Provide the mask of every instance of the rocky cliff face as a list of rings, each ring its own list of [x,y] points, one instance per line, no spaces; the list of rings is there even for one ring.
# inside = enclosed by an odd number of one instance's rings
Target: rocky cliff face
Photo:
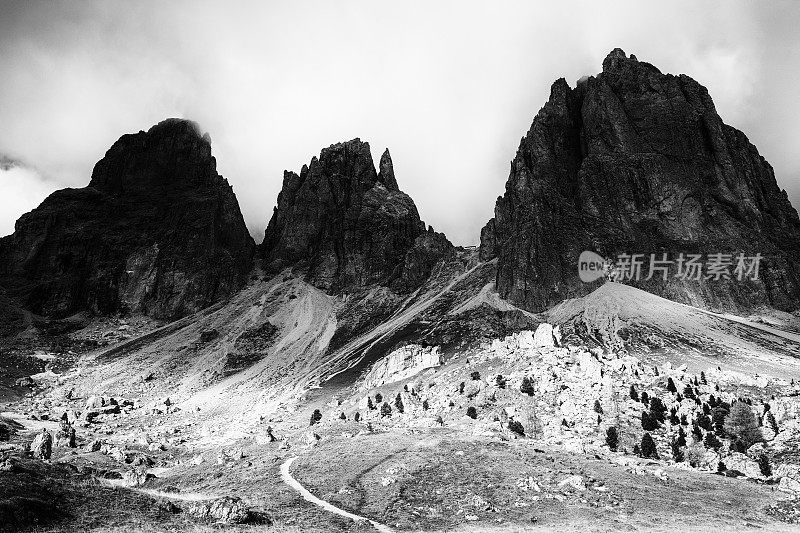
[[[428,276],[435,263],[441,258],[453,252],[453,248],[444,235],[425,228],[412,199],[399,190],[388,150],[382,155],[377,173],[368,143],[355,139],[325,149],[298,173],[285,171],[282,190],[265,234],[262,250],[265,268],[272,273],[291,266],[305,272],[309,281],[316,286],[331,291],[341,291],[373,284],[385,285],[399,292],[406,292],[419,286]]]
[[[14,234],[0,240],[0,288],[32,312],[59,318],[81,310],[104,314],[120,311],[141,312],[157,317],[172,318],[193,312],[230,294],[244,284],[250,269],[255,245],[246,228],[235,196],[228,182],[217,173],[208,136],[201,136],[195,123],[171,118],[146,131],[122,136],[95,166],[89,186],[82,189],[63,189],[52,194],[38,208],[18,219]]]
[[[561,78],[552,85],[550,99],[537,115],[514,157],[504,195],[497,200],[494,217],[481,231],[481,257],[485,260],[497,258],[497,288],[502,296],[530,310],[542,310],[563,299],[587,293],[598,285],[582,283],[578,277],[577,260],[582,250],[593,250],[612,260],[622,253],[645,253],[643,274],[648,274],[650,254],[678,261],[679,253],[690,254],[733,254],[732,276],[737,254],[762,255],[758,280],[718,279],[682,279],[674,263],[665,281],[660,273],[649,280],[624,280],[666,298],[708,307],[743,309],[766,305],[788,310],[800,306],[800,221],[785,192],[778,188],[772,168],[743,133],[723,123],[706,89],[688,76],[663,74],[655,67],[617,49],[604,60],[602,74],[582,80],[573,89]]]

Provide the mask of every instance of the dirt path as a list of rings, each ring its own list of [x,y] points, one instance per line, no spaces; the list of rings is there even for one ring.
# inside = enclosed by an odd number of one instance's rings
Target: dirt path
[[[377,530],[382,533],[392,533],[395,531],[387,526],[341,509],[327,502],[316,497],[291,475],[290,470],[291,465],[297,457],[291,457],[284,462],[281,466],[281,477],[284,482],[296,491],[300,493],[304,499],[328,511],[353,520],[358,522],[367,521]]]

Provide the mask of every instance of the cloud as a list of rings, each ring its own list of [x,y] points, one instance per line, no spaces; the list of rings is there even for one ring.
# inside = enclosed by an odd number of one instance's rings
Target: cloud
[[[494,198],[502,193],[512,157],[537,110],[545,103],[552,80],[564,76],[572,85],[581,76],[598,72],[603,58],[616,45],[668,72],[686,72],[708,87],[724,120],[744,130],[775,167],[780,185],[789,188],[796,205],[800,204],[800,157],[790,150],[800,133],[798,104],[792,96],[798,80],[798,38],[792,29],[800,4],[775,2],[763,7],[744,2],[682,2],[664,7],[638,2],[494,3],[457,1],[397,3],[346,1],[330,2],[150,2],[12,3],[0,21],[0,72],[0,150],[31,162],[60,186],[85,186],[94,164],[121,134],[145,129],[168,116],[192,118],[211,134],[220,172],[232,183],[251,231],[259,241],[274,206],[284,169],[297,170],[324,146],[357,137],[370,142],[375,157],[390,147],[400,187],[414,198],[424,219],[459,244],[476,244],[481,226],[492,215]],[[31,176],[31,190],[43,196],[48,190]],[[19,216],[24,206],[10,206],[7,216]]]
[[[28,212],[38,206],[44,198],[59,188],[58,184],[47,181],[35,170],[15,165],[0,164],[0,191],[2,191],[2,200],[3,208],[0,212],[0,237],[13,233],[15,223],[21,214]]]

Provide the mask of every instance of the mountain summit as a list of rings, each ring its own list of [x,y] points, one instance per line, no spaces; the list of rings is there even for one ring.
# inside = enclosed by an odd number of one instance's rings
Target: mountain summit
[[[706,88],[686,75],[663,74],[656,67],[616,48],[603,61],[603,73],[582,80],[572,89],[563,78],[553,83],[549,100],[534,119],[513,160],[504,195],[497,199],[494,216],[481,231],[481,256],[484,260],[497,259],[496,287],[501,296],[529,310],[541,311],[560,301],[590,292],[598,285],[581,283],[576,265],[581,251],[592,250],[611,260],[622,254],[643,254],[645,278],[651,253],[675,261],[666,280],[662,276],[626,282],[670,299],[718,309],[747,309],[763,305],[792,310],[800,299],[800,221],[785,192],[778,187],[771,167],[743,133],[723,123]],[[708,256],[731,254],[733,262],[740,253],[749,257],[762,256],[758,279],[685,279],[677,275],[679,254]]]
[[[443,234],[425,228],[413,200],[399,189],[388,149],[383,153],[377,173],[374,165],[369,144],[357,138],[325,149],[298,173],[286,171],[273,215],[266,230],[262,251],[265,267],[273,273],[290,266],[301,269],[312,284],[325,290],[338,291],[374,284],[384,285],[400,292],[406,292],[419,286],[428,276],[434,264],[442,257],[452,252],[453,247]]]
[[[121,311],[138,312],[161,318],[173,318],[193,312],[225,297],[242,287],[250,269],[255,245],[246,228],[235,196],[228,182],[217,173],[208,135],[203,136],[196,124],[185,120],[167,119],[146,131],[122,136],[95,166],[89,186],[81,189],[64,189],[51,194],[38,208],[18,219],[14,234],[0,240],[0,289],[33,313],[59,318],[81,311],[105,314]]]

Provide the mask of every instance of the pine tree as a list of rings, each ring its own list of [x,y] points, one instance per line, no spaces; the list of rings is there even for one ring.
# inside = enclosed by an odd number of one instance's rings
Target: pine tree
[[[707,384],[706,376],[705,375],[704,371],[701,371],[700,378],[701,383],[705,385]]]
[[[345,413],[343,412],[341,412],[339,418],[342,420],[346,420],[347,418]]]
[[[613,426],[606,429],[606,443],[611,451],[617,451],[618,443],[618,436],[617,429]]]
[[[692,433],[693,437],[696,441],[702,441],[703,437],[703,435],[698,425],[694,424],[692,429]]]
[[[682,426],[679,426],[678,436],[677,440],[678,446],[683,447],[687,446],[686,439],[686,434]]]
[[[657,421],[660,424],[664,422],[666,418],[666,413],[667,409],[663,403],[659,398],[654,396],[650,400],[650,411],[651,417]]]
[[[750,406],[744,402],[735,402],[731,408],[730,412],[724,422],[724,429],[726,433],[736,439],[744,449],[748,448],[753,444],[762,440],[761,434],[755,417]]]
[[[603,414],[603,412],[604,412],[599,400],[597,398],[594,403],[594,412],[598,413],[599,414]]]
[[[467,416],[473,419],[477,419],[477,411],[475,407],[473,406],[469,406],[466,412]]]
[[[506,387],[506,381],[504,377],[502,375],[498,374],[496,377],[496,383],[497,387],[501,389],[505,389]]]
[[[312,426],[319,422],[322,418],[322,415],[319,409],[315,409],[310,418],[310,426]]]
[[[648,405],[649,401],[649,397],[646,391],[643,391],[641,394],[640,399],[642,404],[647,405]]]
[[[521,436],[525,436],[525,431],[523,425],[518,421],[511,419],[508,423],[508,429],[512,432],[517,434]]]
[[[649,433],[644,433],[643,437],[642,437],[640,446],[641,456],[644,458],[649,458],[658,459],[659,457],[656,448],[655,443]]]
[[[441,416],[442,415],[437,415],[436,419],[436,423],[443,427],[444,423],[444,422]]]
[[[425,399],[424,401],[423,399],[422,406],[423,410],[426,410],[426,412],[429,408],[429,404],[427,399]]]
[[[653,419],[650,413],[644,410],[641,415],[641,422],[642,428],[646,431],[652,431],[658,429],[659,425],[657,420]]]
[[[707,431],[712,430],[712,424],[711,420],[708,416],[704,415],[700,415],[697,419],[697,425],[703,429]]]
[[[380,404],[383,400],[382,394],[378,392],[378,393],[375,394],[375,397],[376,403]]]
[[[676,463],[684,461],[684,455],[681,447],[676,439],[671,440],[671,448],[673,459]]]
[[[639,396],[634,385],[632,384],[630,388],[629,394],[631,399],[635,401],[639,401]]]
[[[683,391],[683,396],[686,398],[694,400],[695,396],[693,390],[691,386],[687,384],[684,388]]]
[[[703,441],[706,448],[710,449],[717,450],[723,445],[718,439],[715,434],[711,431],[706,433]]]
[[[670,415],[669,420],[671,425],[676,426],[680,424],[680,421],[677,415],[677,410],[673,407],[670,411]]]
[[[361,417],[359,412],[355,412],[354,417],[355,418],[353,418],[355,422],[359,422]]]
[[[683,426],[687,426],[688,424],[687,416],[686,414],[682,414],[680,418],[680,424]]]
[[[772,470],[769,459],[766,455],[762,453],[758,458],[758,462],[759,468],[762,474],[766,477],[772,476]]]
[[[521,392],[530,396],[533,396],[535,392],[533,381],[526,376],[524,376],[520,388]]]
[[[477,371],[473,371],[471,374],[471,380],[476,381],[480,380],[480,373]]]
[[[387,403],[383,403],[380,410],[381,416],[382,417],[390,417],[392,413],[392,411],[391,406]]]
[[[374,410],[375,408],[371,398],[369,396],[368,399],[367,406],[369,410]]]
[[[396,396],[395,401],[395,406],[398,412],[401,414],[404,412],[404,406],[400,395],[399,392]]]
[[[673,380],[670,376],[668,379],[667,386],[667,391],[671,393],[677,393],[677,389]]]
[[[768,426],[771,428],[776,435],[779,431],[778,424],[777,426],[776,420],[772,412],[768,411],[765,416],[766,421]]]
[[[683,400],[683,396],[679,393],[677,393],[676,396],[676,401],[677,403],[681,403]]]

